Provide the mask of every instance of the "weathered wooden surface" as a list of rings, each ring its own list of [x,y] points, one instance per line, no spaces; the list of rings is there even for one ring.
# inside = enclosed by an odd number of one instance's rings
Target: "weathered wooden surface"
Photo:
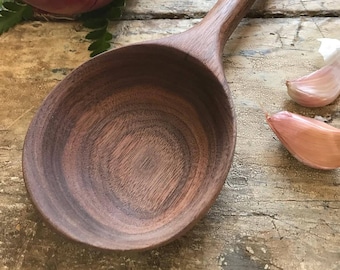
[[[214,5],[215,0],[198,1],[164,0],[157,0],[157,6],[153,0],[133,0],[128,2],[127,3],[126,12],[124,16],[127,18],[162,18],[166,17],[187,18],[193,18],[200,17],[210,9]],[[340,3],[336,0],[321,1],[315,0],[308,0],[304,1],[296,0],[289,0],[285,1],[279,0],[257,0],[250,12],[250,15],[263,17],[264,16],[299,16],[303,15],[322,16],[340,16]]]
[[[309,73],[322,65],[323,61],[317,50],[320,43],[315,39],[323,37],[339,38],[340,18],[316,17],[306,17],[267,19],[245,19],[228,42],[224,52],[225,71],[233,94],[238,120],[238,138],[234,163],[223,190],[206,217],[199,222],[188,234],[163,248],[139,253],[105,252],[72,242],[52,230],[43,222],[27,196],[21,172],[21,153],[24,137],[29,123],[44,97],[68,73],[88,58],[87,43],[84,39],[86,32],[78,23],[50,23],[34,22],[21,25],[0,37],[0,103],[0,206],[0,269],[186,269],[328,269],[340,269],[340,170],[322,171],[311,169],[300,164],[283,148],[265,122],[263,108],[272,113],[284,109],[311,116],[317,115],[333,117],[332,125],[340,127],[339,101],[322,109],[305,109],[291,102],[286,92],[285,80]],[[111,31],[118,35],[112,47],[117,47],[138,41],[161,37],[183,31],[199,21],[199,19],[119,21],[111,26]],[[325,6],[338,8],[334,1],[265,1],[270,5],[284,6],[283,2],[298,5],[303,4],[326,10]],[[174,11],[178,7],[172,2],[153,1],[153,9],[171,5]],[[196,2],[191,0],[192,10],[207,3],[205,10],[215,1]],[[142,5],[143,0],[134,1]]]

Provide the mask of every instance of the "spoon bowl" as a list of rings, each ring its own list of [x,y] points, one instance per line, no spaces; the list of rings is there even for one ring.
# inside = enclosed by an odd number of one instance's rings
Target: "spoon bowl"
[[[206,53],[202,56],[191,49],[184,49],[182,41],[192,35],[192,29],[188,33],[152,42],[127,46],[102,54],[84,63],[59,83],[47,97],[33,119],[26,136],[23,154],[23,169],[26,186],[33,202],[45,219],[58,231],[74,240],[100,248],[114,250],[142,250],[157,247],[175,239],[191,228],[211,207],[222,188],[232,162],[236,135],[234,111],[220,61],[213,67],[221,52],[218,51],[215,58]],[[233,5],[229,15],[236,14],[236,6],[245,12],[251,1],[221,0],[214,7],[226,7],[225,2]],[[235,20],[242,17],[232,17],[233,24],[224,32],[231,32],[230,28],[236,27]],[[222,19],[218,29],[222,29],[226,20]],[[203,23],[196,28],[203,30],[207,23]]]

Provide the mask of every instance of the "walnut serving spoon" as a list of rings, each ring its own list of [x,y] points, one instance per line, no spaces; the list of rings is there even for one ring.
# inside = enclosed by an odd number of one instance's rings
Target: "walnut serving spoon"
[[[235,147],[236,131],[233,104],[224,74],[221,55],[226,41],[255,0],[219,0],[202,21],[186,32],[162,39],[128,46],[106,52],[82,64],[57,85],[46,98],[32,120],[25,139],[23,154],[23,169],[26,186],[34,204],[48,223],[61,233],[74,240],[96,247],[112,250],[144,250],[166,244],[188,231],[209,209],[222,189],[231,165]]]

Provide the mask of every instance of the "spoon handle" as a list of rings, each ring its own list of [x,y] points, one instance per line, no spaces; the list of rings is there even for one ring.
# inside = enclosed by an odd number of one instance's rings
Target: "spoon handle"
[[[253,4],[256,0],[219,0],[207,14],[203,20],[199,23],[185,32],[163,39],[158,42],[169,46],[175,47],[197,58],[210,68],[220,80],[223,84],[225,82],[224,73],[222,66],[222,55],[224,46],[227,40]]]
[[[197,29],[193,29],[204,33],[205,38],[202,39],[202,43],[207,42],[207,39],[213,39],[208,43],[214,42],[214,44],[219,45],[221,48],[220,52],[222,52],[224,46],[227,40],[231,35],[239,23],[246,14],[255,1],[256,0],[218,0],[216,4],[213,7],[207,14],[203,20],[197,25]]]

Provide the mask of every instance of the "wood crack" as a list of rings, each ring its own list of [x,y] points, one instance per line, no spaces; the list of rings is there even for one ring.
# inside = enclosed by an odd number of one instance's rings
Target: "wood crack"
[[[289,18],[312,17],[320,18],[335,17],[340,17],[340,10],[326,11],[312,11],[308,10],[302,11],[274,11],[276,12],[268,11],[258,11],[254,10],[249,12],[245,18],[250,18],[254,19],[259,18]],[[166,12],[150,13],[146,13],[140,12],[142,13],[127,11],[123,15],[121,20],[140,20],[171,19],[201,19],[205,16],[207,12],[179,13]]]

